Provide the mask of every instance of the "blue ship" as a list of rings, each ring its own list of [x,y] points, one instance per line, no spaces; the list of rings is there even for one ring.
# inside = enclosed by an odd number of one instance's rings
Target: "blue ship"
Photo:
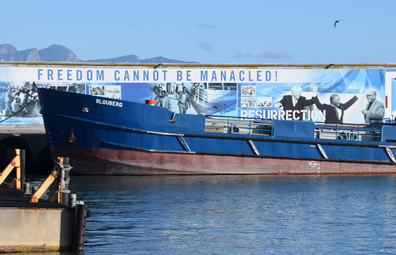
[[[43,119],[51,152],[53,157],[69,157],[72,167],[71,174],[116,175],[206,174],[298,174],[302,175],[357,174],[396,174],[396,125],[388,123],[377,123],[360,125],[346,124],[327,124],[308,121],[274,120],[220,116],[177,114],[162,107],[70,92],[47,89],[38,89]]]

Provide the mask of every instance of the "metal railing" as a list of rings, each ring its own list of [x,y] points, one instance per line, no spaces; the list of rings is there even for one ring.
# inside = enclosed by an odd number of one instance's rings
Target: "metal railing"
[[[9,131],[13,131],[14,126],[18,126],[22,124],[17,121],[23,119],[21,120],[31,118],[41,117],[41,114],[33,115],[18,115],[14,114],[12,115],[2,115],[2,119],[0,121],[0,126],[5,127],[5,126],[9,126]],[[15,122],[14,117],[18,120]]]
[[[274,132],[274,120],[270,119],[265,119],[241,117],[227,116],[206,115],[205,124],[205,132],[228,133],[235,133],[253,135],[273,136]],[[315,123],[314,139],[348,140],[351,141],[380,141],[381,137],[381,129],[382,123],[364,124],[335,124]]]
[[[232,133],[236,133],[254,135],[273,135],[273,120],[271,119],[248,118],[246,117],[221,116],[210,115],[206,115],[205,126],[205,132]]]
[[[327,139],[338,140],[361,141],[380,141],[381,137],[381,128],[377,127],[374,127],[370,125],[362,124],[351,124],[347,125],[341,124],[317,124],[315,128],[315,139]]]

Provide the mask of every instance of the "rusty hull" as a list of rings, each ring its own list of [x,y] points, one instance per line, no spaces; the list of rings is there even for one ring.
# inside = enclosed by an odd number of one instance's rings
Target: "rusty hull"
[[[396,169],[392,163],[386,162],[368,162],[354,161],[338,162],[334,160],[324,160],[260,156],[242,155],[222,155],[188,152],[148,151],[150,150],[127,150],[57,147],[53,147],[54,154],[70,157],[70,163],[73,167],[71,174],[104,175],[139,175],[184,174],[188,175],[195,174],[199,175],[206,174],[233,174],[290,175],[310,175],[353,174],[396,174]]]

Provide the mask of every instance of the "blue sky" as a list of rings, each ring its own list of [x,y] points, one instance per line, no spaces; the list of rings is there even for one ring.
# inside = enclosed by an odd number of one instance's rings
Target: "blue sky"
[[[396,0],[361,1],[351,0],[333,0],[329,1],[313,0],[281,0],[275,1],[259,0],[229,1],[211,0],[190,1],[186,0],[152,0],[148,1],[132,0],[80,0],[56,1],[38,0],[34,1],[20,0],[1,1],[0,44],[12,44],[19,50],[35,48],[39,50],[54,44],[60,44],[70,49],[82,60],[110,58],[128,55],[137,55],[142,59],[162,56],[167,58],[211,64],[302,63],[396,63]],[[334,21],[342,19],[334,29]]]

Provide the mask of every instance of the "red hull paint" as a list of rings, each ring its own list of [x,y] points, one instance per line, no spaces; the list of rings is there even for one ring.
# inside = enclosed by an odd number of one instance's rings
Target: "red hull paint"
[[[71,174],[78,174],[113,175],[148,175],[171,174],[260,174],[301,175],[319,175],[342,174],[396,174],[396,165],[386,164],[356,163],[334,162],[329,161],[270,158],[236,156],[206,155],[190,153],[155,152],[131,150],[93,149],[85,149],[69,147],[53,147],[54,156],[70,157],[70,164],[73,168]]]

